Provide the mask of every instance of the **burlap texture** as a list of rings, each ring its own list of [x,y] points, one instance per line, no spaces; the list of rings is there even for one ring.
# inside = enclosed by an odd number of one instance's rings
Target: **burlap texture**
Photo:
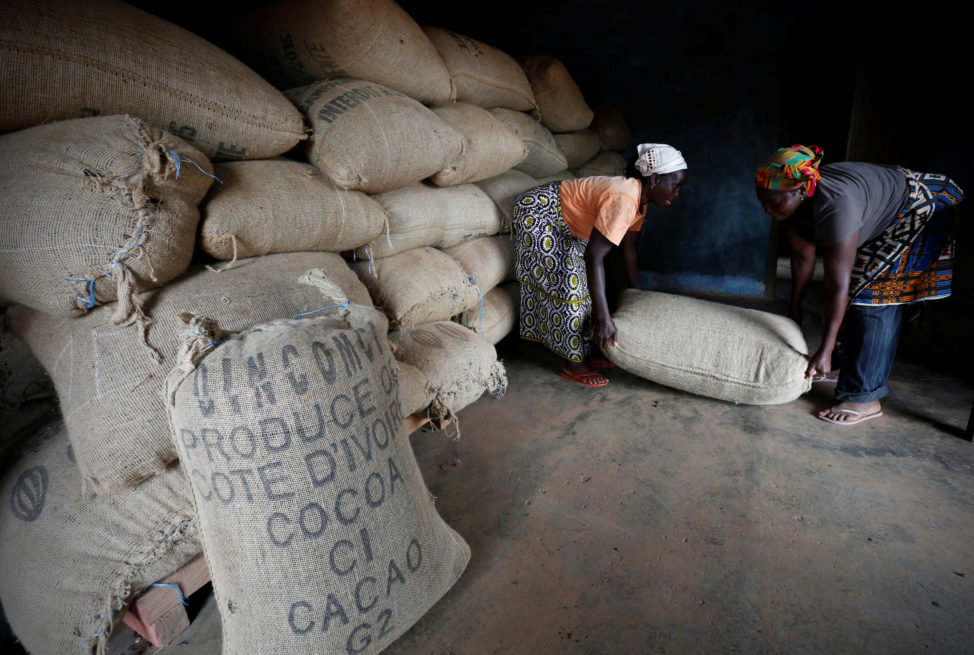
[[[557,173],[537,178],[537,184],[540,185],[555,181],[562,181],[576,179],[576,177],[574,173],[568,170],[564,170]]]
[[[371,241],[367,247],[359,248],[355,255],[360,258],[382,258],[424,246],[449,247],[475,237],[497,234],[502,226],[502,214],[486,193],[472,183],[442,188],[422,183],[371,196],[386,211],[388,218],[387,230]]]
[[[538,121],[525,113],[502,108],[489,109],[491,114],[516,135],[523,140],[528,149],[528,156],[520,163],[513,167],[534,177],[554,174],[567,168],[567,159],[550,131]]]
[[[437,514],[411,449],[398,396],[397,367],[386,336],[387,322],[375,309],[352,306],[331,317],[267,323],[203,351],[191,342],[179,356],[200,352],[187,367],[182,360],[167,381],[173,437],[192,486],[223,629],[224,655],[264,653],[379,653],[415,622],[458,580],[471,556],[468,545]],[[250,386],[256,361],[262,374],[259,385]],[[215,336],[202,330],[204,346]]]
[[[166,283],[184,272],[191,262],[199,213],[197,207],[212,182],[212,167],[206,156],[184,141],[136,119],[121,115],[70,120],[35,127],[0,136],[0,195],[3,199],[4,223],[0,235],[0,300],[15,301],[58,316],[77,312]]]
[[[527,148],[524,142],[503,125],[485,109],[471,104],[455,103],[449,106],[432,108],[434,113],[457,130],[463,136],[464,146],[458,159],[448,167],[432,176],[430,180],[438,186],[449,186],[486,179],[505,172],[524,160],[527,155]]]
[[[526,57],[522,62],[525,72],[533,90],[540,114],[542,124],[553,132],[560,133],[572,132],[584,129],[591,124],[594,114],[585,100],[581,91],[562,62],[554,57],[539,55]]]
[[[200,247],[215,258],[226,260],[286,252],[311,251],[341,252],[370,242],[382,232],[386,224],[385,211],[378,203],[362,192],[341,189],[312,165],[290,160],[278,159],[217,164],[214,171],[224,184],[214,185],[201,208]]]
[[[626,151],[632,144],[632,136],[630,127],[624,115],[616,108],[603,102],[594,108],[594,116],[590,128],[598,134],[606,150]]]
[[[265,158],[286,152],[305,136],[302,118],[278,90],[229,54],[185,29],[117,0],[5,0],[0,6],[0,97],[0,130],[15,130],[49,122],[86,116],[130,113],[179,136],[213,159]]]
[[[598,154],[603,148],[601,139],[597,133],[590,129],[584,129],[574,132],[554,134],[554,138],[565,155],[568,163],[568,168],[576,168],[584,164]]]
[[[368,289],[376,307],[384,311],[393,326],[397,328],[407,329],[417,324],[448,319],[476,305],[480,297],[469,277],[457,261],[440,250],[430,247],[420,247],[373,261],[361,261],[351,266]]]
[[[534,93],[522,67],[509,55],[499,49],[458,33],[431,26],[424,26],[424,30],[444,62],[456,91],[456,100],[485,108],[502,107],[518,111],[528,111],[536,108]]]
[[[34,655],[58,655],[76,653],[104,655],[111,632],[120,622],[131,599],[152,583],[169,575],[202,552],[191,491],[181,471],[171,468],[136,488],[108,496],[85,495],[63,423],[56,419],[29,437],[11,459],[0,483],[3,504],[0,508],[0,596],[6,617],[22,645]]]
[[[429,405],[432,399],[425,375],[414,366],[405,362],[397,361],[399,369],[398,379],[399,383],[399,399],[403,416],[408,416],[425,410]]]
[[[493,345],[472,330],[450,321],[437,321],[419,325],[407,330],[392,332],[389,336],[397,359],[415,366],[426,376],[433,399],[429,408],[430,415],[450,419],[455,418],[455,414],[487,392],[499,398],[507,388],[507,378],[503,366],[498,360]]]
[[[519,283],[499,285],[485,293],[484,309],[482,315],[479,307],[468,310],[459,316],[458,322],[483,337],[488,343],[496,344],[516,328],[518,316]]]
[[[290,90],[285,93],[306,116],[313,128],[308,159],[342,188],[378,193],[414,184],[452,165],[462,152],[463,138],[460,133],[419,102],[392,89],[372,82],[342,78]]]
[[[287,0],[271,3],[250,12],[235,29],[236,42],[247,62],[282,89],[337,78],[352,78],[368,80],[396,90],[427,104],[444,104],[453,100],[455,96],[446,66],[433,45],[416,22],[392,0]]]
[[[512,169],[494,177],[477,182],[476,185],[488,194],[500,210],[503,218],[501,232],[511,232],[512,210],[516,199],[521,193],[538,185],[537,180],[526,173]]]
[[[706,396],[743,404],[773,404],[789,402],[810,389],[811,382],[803,377],[808,363],[807,348],[799,326],[786,317],[678,295],[646,291],[628,290],[623,293],[613,319],[618,330],[618,345],[606,347],[605,353],[610,360],[629,372],[660,384]]]
[[[241,330],[269,320],[310,312],[328,304],[321,288],[336,284],[352,302],[370,304],[368,293],[338,254],[328,253],[297,253],[273,255],[238,261],[234,267],[219,273],[196,267],[174,283],[141,295],[154,318],[147,332],[148,343],[164,357],[162,365],[153,360],[136,331],[113,326],[109,308],[100,308],[79,319],[57,318],[21,307],[10,308],[10,325],[16,336],[27,342],[54,380],[78,463],[86,482],[98,493],[113,492],[129,487],[161,471],[177,457],[169,436],[161,394],[163,378],[180,343],[180,312],[190,311],[215,317],[227,330]],[[319,278],[309,279],[306,272],[320,270]]]
[[[453,247],[444,249],[445,253],[457,260],[481,292],[485,293],[499,284],[514,277],[514,263],[515,257],[513,239],[506,235],[498,235],[473,239]]]
[[[624,157],[617,152],[608,150],[600,153],[584,164],[580,167],[571,171],[578,177],[607,176],[621,176],[625,175],[627,163]]]

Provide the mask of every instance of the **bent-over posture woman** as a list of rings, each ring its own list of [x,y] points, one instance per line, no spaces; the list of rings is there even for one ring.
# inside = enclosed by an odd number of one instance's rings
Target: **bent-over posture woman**
[[[889,393],[887,382],[896,352],[904,304],[946,297],[950,292],[956,207],[964,195],[958,186],[945,175],[914,172],[904,168],[855,162],[842,162],[820,166],[822,151],[817,146],[781,148],[756,171],[757,194],[766,213],[785,224],[792,253],[792,286],[789,316],[800,323],[802,318],[801,303],[813,272],[817,245],[824,251],[824,330],[821,344],[810,360],[805,377],[823,376],[832,370],[831,356],[839,339],[839,372],[835,393],[836,405],[817,414],[820,419],[840,425],[850,425],[882,415],[880,399]]]
[[[612,248],[620,246],[630,286],[638,288],[637,254],[636,247],[647,204],[665,207],[677,198],[686,179],[686,163],[680,152],[665,144],[640,144],[637,149],[636,169],[641,178],[598,176],[548,183],[529,190],[519,196],[512,211],[516,254],[515,276],[521,282],[520,332],[521,338],[540,342],[567,361],[559,375],[588,386],[604,386],[610,380],[588,361],[593,343],[601,348],[616,341],[616,328],[610,315],[606,294],[605,258]]]

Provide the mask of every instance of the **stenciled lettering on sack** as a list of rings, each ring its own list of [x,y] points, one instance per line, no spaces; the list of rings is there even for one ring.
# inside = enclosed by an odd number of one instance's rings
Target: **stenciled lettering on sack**
[[[328,52],[327,47],[322,43],[315,41],[305,40],[304,45],[305,49],[317,66],[316,72],[320,73],[322,77],[348,77],[349,75],[333,58]]]
[[[48,470],[43,466],[35,466],[22,472],[14,484],[11,492],[10,503],[11,512],[15,518],[25,522],[33,522],[39,518],[44,508],[49,481]]]
[[[169,133],[186,141],[190,142],[194,142],[197,134],[197,129],[190,125],[178,125],[174,120],[169,123],[168,129]]]
[[[304,65],[294,44],[294,37],[290,34],[282,34],[280,37],[280,42],[283,58],[288,68],[297,73],[304,75],[305,71]]]
[[[397,590],[405,586],[409,580],[407,576],[418,573],[423,563],[423,551],[419,540],[413,536],[409,541],[404,553],[390,556],[380,575],[363,575],[354,586],[349,586],[348,597],[343,599],[329,592],[323,602],[304,599],[295,601],[289,607],[287,618],[288,625],[292,633],[301,636],[322,633],[326,634],[335,629],[334,620],[340,628],[352,624],[350,616],[355,610],[361,618],[372,612],[374,617],[359,623],[349,631],[345,643],[346,654],[355,655],[362,652],[373,643],[377,643],[395,629],[393,622],[393,610],[388,607],[380,608],[380,601],[390,602]],[[331,555],[333,572],[336,568],[334,561],[335,551],[341,546],[343,562],[338,568],[348,574],[361,565],[371,564],[374,558],[367,530],[363,528],[359,533],[360,545],[348,540],[341,540],[333,547]],[[360,560],[355,557],[356,553],[360,556]]]
[[[317,119],[330,124],[346,112],[373,99],[377,99],[389,96],[403,96],[399,92],[376,85],[369,85],[350,89],[328,101],[316,111],[315,115]]]

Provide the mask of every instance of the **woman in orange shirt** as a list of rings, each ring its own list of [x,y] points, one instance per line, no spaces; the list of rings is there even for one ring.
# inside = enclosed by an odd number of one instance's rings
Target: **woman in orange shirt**
[[[516,253],[516,277],[521,282],[520,332],[521,338],[540,342],[566,360],[561,376],[588,386],[605,386],[610,380],[595,369],[601,363],[589,361],[593,342],[600,348],[616,341],[616,328],[610,315],[606,295],[604,257],[615,247],[620,247],[631,287],[639,288],[636,245],[647,206],[650,201],[658,207],[667,207],[678,197],[687,176],[687,165],[680,152],[666,144],[642,144],[637,147],[635,167],[641,177],[592,177],[548,183],[526,191],[518,197],[513,210],[513,223]]]

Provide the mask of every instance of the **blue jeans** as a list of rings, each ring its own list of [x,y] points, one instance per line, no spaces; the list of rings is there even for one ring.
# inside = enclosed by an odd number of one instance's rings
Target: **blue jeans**
[[[838,349],[840,372],[835,391],[836,400],[842,402],[867,402],[880,399],[889,393],[887,382],[895,357],[900,333],[903,305],[849,305],[843,321],[841,342]]]

